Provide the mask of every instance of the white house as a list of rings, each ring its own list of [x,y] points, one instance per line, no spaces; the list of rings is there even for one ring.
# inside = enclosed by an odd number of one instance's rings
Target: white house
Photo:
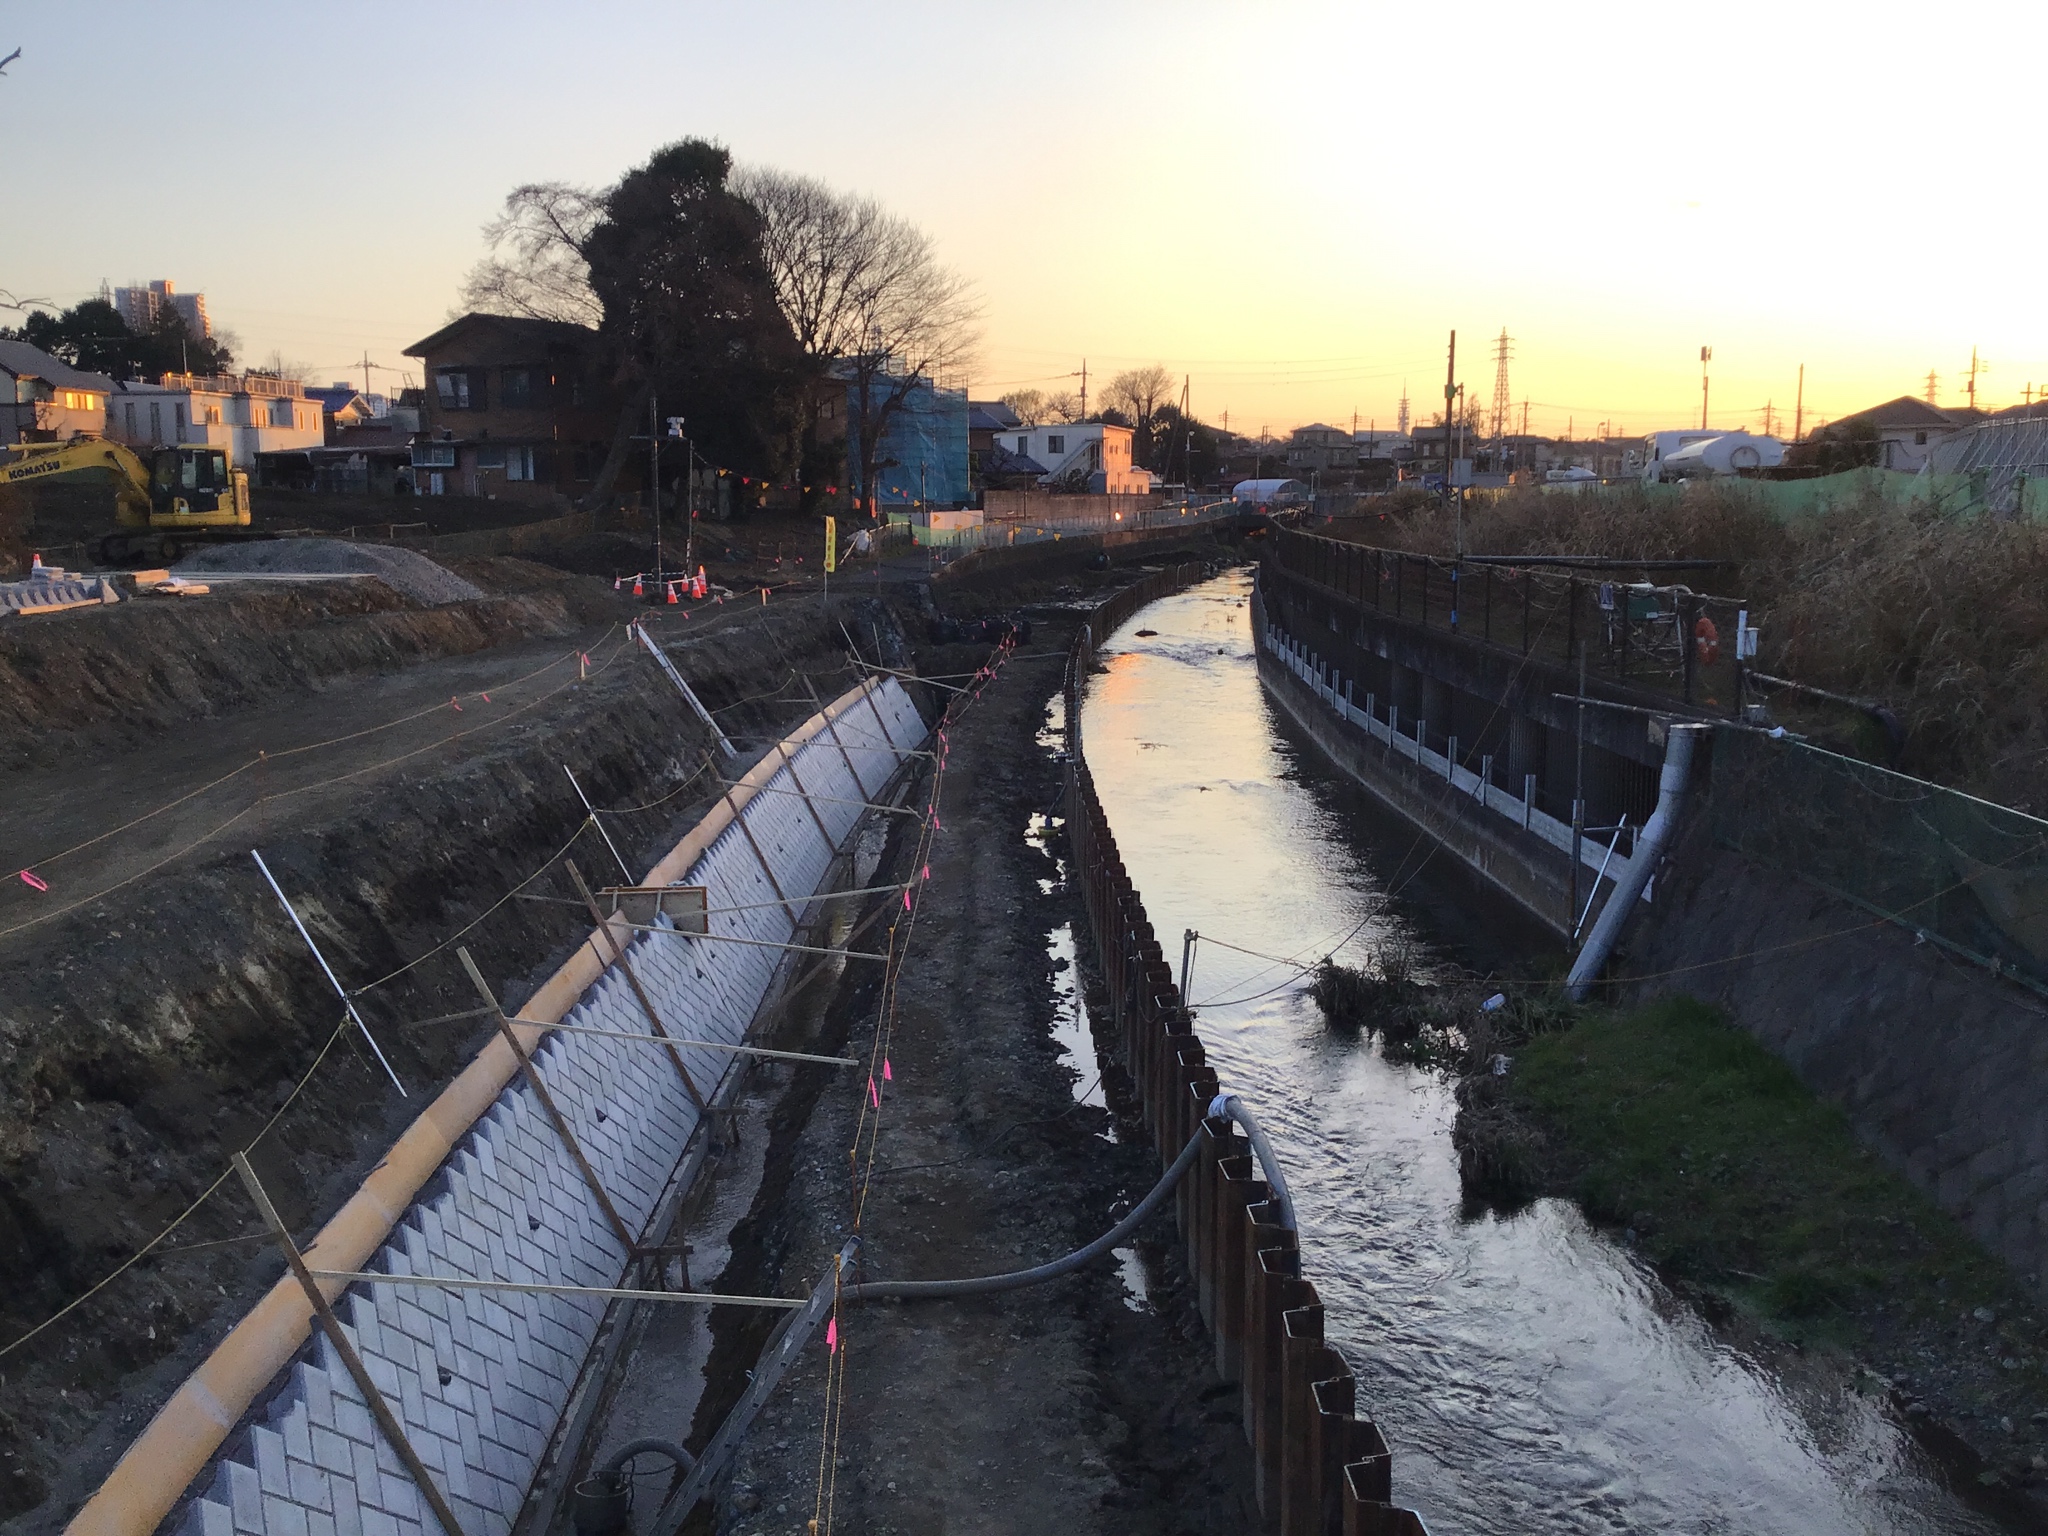
[[[296,382],[259,375],[218,377],[166,374],[158,384],[128,383],[116,385],[107,405],[106,430],[108,437],[138,449],[187,444],[204,444],[226,448],[231,465],[252,469],[258,453],[321,447],[324,441],[323,407]]]
[[[1006,429],[995,433],[994,442],[1005,450],[1027,457],[1049,468],[1039,483],[1051,487],[1081,477],[1088,492],[1114,494],[1141,494],[1151,490],[1151,475],[1132,466],[1132,429],[1103,423],[1065,423]]]

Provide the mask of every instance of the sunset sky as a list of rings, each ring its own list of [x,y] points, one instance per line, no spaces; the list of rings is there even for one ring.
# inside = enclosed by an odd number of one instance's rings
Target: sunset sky
[[[1440,406],[1446,331],[1459,330],[1460,379],[1483,405],[1493,398],[1492,337],[1512,333],[1511,394],[1537,431],[1648,430],[1698,421],[1700,346],[1713,346],[1713,422],[1758,427],[1766,400],[1789,417],[1802,362],[1809,424],[1939,381],[1941,402],[1959,404],[1973,344],[1990,363],[1980,398],[2001,405],[2048,383],[2048,314],[2034,281],[2048,210],[2027,188],[2039,113],[2031,79],[2048,25],[2034,7],[1937,14],[1923,7],[1261,4],[651,4],[59,5],[0,0],[0,55],[24,49],[0,80],[8,195],[0,220],[0,290],[68,304],[111,282],[164,277],[199,291],[253,362],[275,352],[339,380],[360,356],[399,370],[402,348],[442,323],[504,192],[525,179],[602,183],[676,136],[718,137],[737,154],[871,193],[928,228],[986,305],[976,397],[1154,361],[1190,376],[1197,414],[1255,433],[1317,420],[1391,424],[1404,382],[1421,415]]]

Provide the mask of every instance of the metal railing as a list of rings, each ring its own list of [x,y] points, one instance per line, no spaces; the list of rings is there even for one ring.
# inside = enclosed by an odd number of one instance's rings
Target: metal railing
[[[1010,547],[1085,535],[1160,531],[1205,525],[1237,514],[1241,509],[1228,500],[1197,503],[1173,503],[1154,507],[1111,510],[1038,522],[988,522],[957,529],[932,529],[909,523],[913,544],[952,556],[980,550]]]
[[[1198,1135],[1201,1155],[1178,1189],[1177,1215],[1201,1317],[1213,1335],[1217,1374],[1240,1388],[1243,1429],[1255,1457],[1257,1498],[1269,1528],[1288,1536],[1324,1536],[1331,1532],[1427,1536],[1419,1516],[1392,1504],[1390,1451],[1376,1423],[1358,1416],[1357,1383],[1341,1355],[1324,1341],[1324,1307],[1315,1285],[1304,1276],[1298,1233],[1259,1168],[1249,1141],[1230,1121],[1211,1114],[1222,1090],[1111,832],[1085,760],[1081,723],[1082,692],[1096,642],[1144,605],[1200,580],[1205,568],[1193,563],[1160,571],[1097,606],[1070,648],[1064,681],[1066,718],[1066,828],[1112,1010],[1113,1027],[1163,1169]]]
[[[1694,710],[1735,715],[1743,699],[1742,663],[1737,658],[1737,633],[1754,621],[1744,601],[1695,592],[1685,585],[1625,580],[1630,565],[1617,560],[1611,572],[1485,557],[1459,559],[1409,553],[1276,528],[1272,554],[1277,566],[1391,617],[1576,668],[1582,652],[1589,674],[1671,696]]]
[[[2039,993],[2048,994],[2048,820],[1801,742],[1771,740],[1759,734],[1723,727],[1715,740],[1707,811],[1715,841],[1743,857],[1803,880]]]
[[[225,394],[245,394],[253,396],[294,399],[308,398],[304,386],[296,381],[257,375],[231,376],[205,376],[182,373],[167,373],[160,377],[160,385],[166,389]]]

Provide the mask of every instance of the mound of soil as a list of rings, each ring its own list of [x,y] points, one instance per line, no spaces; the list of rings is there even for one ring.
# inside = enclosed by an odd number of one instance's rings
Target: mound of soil
[[[208,573],[325,574],[348,573],[372,576],[414,602],[431,606],[481,599],[484,591],[417,552],[392,546],[319,538],[291,538],[204,547],[176,563],[179,573]]]

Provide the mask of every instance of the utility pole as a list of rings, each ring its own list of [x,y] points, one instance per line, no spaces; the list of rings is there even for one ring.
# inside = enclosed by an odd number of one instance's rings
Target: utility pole
[[[1708,367],[1712,353],[1710,346],[1702,346],[1700,350],[1700,359],[1702,370],[1702,408],[1701,427],[1704,432],[1708,426],[1708,402],[1709,386]]]
[[[1085,422],[1088,415],[1087,403],[1088,399],[1088,368],[1087,361],[1084,357],[1080,374],[1081,381],[1080,390],[1080,419]]]
[[[1446,483],[1448,488],[1452,464],[1452,435],[1456,405],[1455,369],[1456,334],[1453,328],[1449,336],[1446,385],[1444,391],[1445,405],[1443,418]]]
[[[653,508],[656,558],[655,571],[657,584],[662,580],[663,564],[663,549],[659,478],[659,454],[660,444],[658,404],[655,392],[650,388],[650,455],[649,488]]]
[[[1799,367],[1797,400],[1796,405],[1794,442],[1803,441],[1803,391],[1804,367],[1803,362]]]
[[[1980,371],[1988,368],[1987,364],[1980,364],[1977,347],[1973,346],[1968,380],[1967,391],[1970,408],[1974,411],[1977,406],[1977,377]]]
[[[371,384],[370,373],[373,368],[382,369],[383,365],[374,364],[367,358],[367,350],[365,349],[360,365],[364,373],[364,394],[367,398],[371,391]]]

